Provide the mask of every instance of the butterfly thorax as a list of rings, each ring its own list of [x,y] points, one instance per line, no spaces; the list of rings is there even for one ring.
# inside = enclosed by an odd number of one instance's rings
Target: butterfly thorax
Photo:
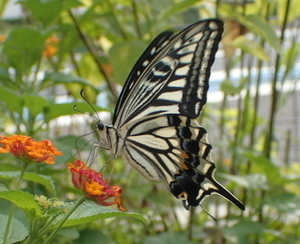
[[[96,127],[100,137],[99,147],[102,148],[109,150],[111,150],[111,151],[116,158],[120,153],[121,152],[124,145],[124,141],[122,137],[119,135],[117,130],[114,126],[109,124],[105,124],[102,122],[98,122],[96,125]]]

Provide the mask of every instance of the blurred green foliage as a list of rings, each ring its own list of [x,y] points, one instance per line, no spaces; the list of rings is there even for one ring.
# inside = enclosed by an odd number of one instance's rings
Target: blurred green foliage
[[[180,26],[210,17],[219,17],[225,21],[225,31],[221,48],[224,52],[224,68],[226,75],[220,86],[222,97],[221,103],[207,104],[201,122],[217,140],[211,140],[212,145],[218,150],[212,155],[220,173],[217,177],[227,181],[229,189],[245,203],[247,209],[242,213],[219,197],[212,197],[205,201],[204,206],[219,222],[214,222],[200,207],[189,212],[182,208],[180,202],[176,201],[162,184],[154,184],[144,179],[120,158],[105,164],[111,155],[102,149],[93,167],[100,170],[106,165],[102,172],[107,175],[113,172],[110,180],[124,189],[124,205],[129,210],[143,214],[149,221],[148,225],[132,218],[114,218],[66,228],[59,232],[54,243],[120,243],[124,244],[141,243],[145,244],[156,243],[236,243],[241,244],[300,243],[299,216],[300,196],[300,162],[291,162],[277,153],[279,140],[286,140],[286,132],[277,133],[274,123],[277,113],[285,107],[288,96],[293,93],[293,88],[286,94],[281,93],[282,87],[287,80],[297,83],[298,77],[293,72],[299,53],[299,25],[300,1],[294,0],[270,1],[266,0],[244,1],[140,0],[80,0],[22,0],[17,3],[22,6],[23,14],[19,20],[0,20],[0,134],[25,134],[38,139],[51,138],[65,155],[54,167],[37,164],[29,170],[23,189],[67,201],[76,199],[78,195],[72,186],[66,164],[78,150],[75,146],[77,142],[81,155],[92,150],[85,144],[95,142],[97,138],[75,140],[76,138],[94,130],[95,121],[86,116],[83,124],[81,112],[93,112],[91,108],[80,96],[80,90],[84,88],[84,95],[99,112],[112,112],[115,106],[118,92],[138,57],[156,35],[171,27]],[[6,155],[1,155],[1,192],[11,186],[20,166]],[[258,113],[260,105],[260,92],[263,82],[267,82],[271,87],[268,115],[264,117]],[[23,213],[18,211],[15,220],[21,234],[28,224]],[[7,201],[0,200],[0,215],[5,215],[9,205]],[[230,108],[228,99],[232,96],[237,97],[237,105]],[[233,69],[241,71],[237,82],[232,77]],[[264,65],[269,67],[267,80],[262,75]],[[1,1],[0,8],[2,14],[8,1]],[[284,154],[288,155],[290,149],[287,145]],[[72,108],[76,104],[78,111]]]

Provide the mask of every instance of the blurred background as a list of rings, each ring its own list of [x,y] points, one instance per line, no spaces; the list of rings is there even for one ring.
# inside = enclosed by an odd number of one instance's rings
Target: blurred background
[[[198,122],[208,130],[208,138],[214,149],[212,157],[218,168],[216,177],[245,204],[247,210],[243,212],[216,195],[205,200],[203,207],[219,221],[217,223],[199,207],[187,212],[162,183],[148,182],[121,158],[107,162],[111,154],[101,148],[91,167],[101,170],[103,174],[111,177],[111,182],[124,188],[123,201],[127,210],[141,213],[150,220],[148,226],[134,219],[120,218],[97,221],[61,232],[54,243],[120,243],[124,244],[139,243],[145,244],[216,243],[262,244],[267,243],[300,243],[300,158],[299,131],[300,120],[299,93],[300,1],[294,0],[217,0],[213,1],[179,0],[65,0],[1,0],[0,8],[0,135],[23,134],[39,140],[50,138],[64,155],[51,170],[44,165],[37,165],[35,170],[52,177],[57,188],[55,196],[39,185],[26,185],[28,191],[34,189],[47,196],[54,197],[67,201],[78,199],[77,191],[72,187],[66,164],[78,151],[82,158],[87,158],[98,139],[94,132],[96,120],[89,113],[105,122],[110,123],[119,93],[133,65],[150,42],[160,33],[168,29],[177,30],[202,19],[218,17],[224,21],[225,29],[212,71],[207,104]],[[18,165],[3,162],[2,170],[19,170]],[[84,95],[97,111],[97,116],[80,95],[80,89],[84,89]],[[0,202],[0,212],[5,211],[5,203]],[[7,156],[1,154],[1,160],[8,162]]]

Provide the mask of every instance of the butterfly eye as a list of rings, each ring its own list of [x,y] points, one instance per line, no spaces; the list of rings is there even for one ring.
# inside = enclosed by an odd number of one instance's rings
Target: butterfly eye
[[[96,128],[101,131],[104,129],[104,124],[102,122],[98,122],[96,125]]]

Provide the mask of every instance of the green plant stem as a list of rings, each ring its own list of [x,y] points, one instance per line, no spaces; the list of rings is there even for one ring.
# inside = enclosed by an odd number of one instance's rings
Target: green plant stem
[[[75,210],[86,200],[86,197],[84,196],[82,196],[70,210],[60,221],[56,228],[47,239],[44,243],[45,244],[46,244],[50,243],[57,233],[61,228],[66,221]]]
[[[6,244],[9,237],[9,234],[11,230],[13,218],[16,207],[13,203],[12,203],[9,211],[7,224],[6,227],[5,234],[4,232],[3,244]],[[16,186],[16,190],[19,190],[21,185],[24,174],[27,167],[29,163],[25,161],[23,161],[22,166],[19,177],[18,177]]]
[[[134,23],[137,35],[140,39],[142,39],[142,35],[141,30],[139,25],[139,21],[137,7],[136,0],[132,0],[132,10]]]
[[[88,41],[86,37],[83,33],[81,28],[78,22],[70,10],[68,12],[70,17],[74,24],[80,39],[81,39],[84,44],[88,50],[92,57],[95,62],[99,68],[100,71],[105,79],[105,80],[107,83],[108,87],[110,90],[115,99],[118,97],[118,93],[114,85],[113,86],[113,82],[110,78],[105,69],[103,65],[100,61],[98,57],[97,51],[96,51],[94,46]]]
[[[265,155],[269,158],[270,158],[272,143],[274,140],[274,131],[275,117],[277,110],[277,105],[279,98],[280,93],[277,87],[277,84],[281,62],[281,54],[277,54],[275,64],[275,68],[274,75],[272,81],[272,93],[271,108],[269,118],[269,122],[268,127],[269,129],[265,139],[264,152]],[[280,38],[281,44],[283,43],[285,35],[286,27],[288,19],[288,15],[289,13],[291,0],[287,0],[286,5],[286,7],[283,22],[281,30],[281,34]]]

